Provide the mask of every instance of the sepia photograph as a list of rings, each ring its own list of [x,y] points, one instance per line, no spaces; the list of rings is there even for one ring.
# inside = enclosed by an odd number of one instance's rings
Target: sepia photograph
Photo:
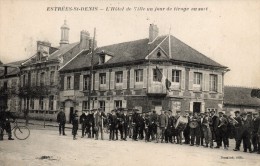
[[[92,166],[156,166],[160,165],[171,166],[213,166],[217,165],[260,166],[260,1],[254,0],[241,1],[227,0],[207,0],[203,1],[183,0],[64,0],[0,0],[0,166],[33,166],[37,165]]]

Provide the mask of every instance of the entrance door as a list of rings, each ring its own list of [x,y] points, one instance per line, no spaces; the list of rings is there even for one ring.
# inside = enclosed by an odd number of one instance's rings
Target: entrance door
[[[72,116],[74,112],[74,107],[70,107],[70,112],[69,119],[69,123],[73,122],[72,121]]]
[[[193,105],[193,114],[195,112],[200,113],[201,111],[201,103],[199,102],[194,102]]]

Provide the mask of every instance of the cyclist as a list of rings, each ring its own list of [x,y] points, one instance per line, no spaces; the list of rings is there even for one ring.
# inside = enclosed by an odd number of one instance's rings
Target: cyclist
[[[15,140],[12,138],[11,125],[10,123],[12,118],[14,122],[15,118],[11,112],[6,109],[8,108],[1,110],[0,111],[0,128],[2,128],[2,130],[0,130],[0,141],[4,140],[3,139],[3,133],[5,129],[8,134],[8,140]]]

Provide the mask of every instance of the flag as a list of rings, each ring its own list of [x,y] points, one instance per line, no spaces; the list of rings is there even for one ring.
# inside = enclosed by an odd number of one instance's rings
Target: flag
[[[163,73],[162,75],[162,73],[158,67],[156,65],[156,72],[158,80],[159,81],[165,86],[168,91],[171,85],[171,81],[168,80],[168,77],[167,79]]]

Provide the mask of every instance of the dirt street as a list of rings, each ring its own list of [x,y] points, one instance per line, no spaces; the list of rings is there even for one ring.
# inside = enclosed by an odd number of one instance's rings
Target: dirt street
[[[199,147],[191,147],[187,145],[167,144],[146,143],[143,141],[134,141],[130,140],[126,141],[108,141],[107,137],[104,141],[78,137],[77,141],[72,139],[71,130],[67,130],[67,136],[59,136],[57,130],[53,128],[47,129],[31,129],[31,135],[27,140],[23,141],[18,140],[8,141],[6,136],[5,140],[0,142],[0,166],[19,166],[28,165],[32,166],[41,165],[69,165],[102,166],[136,166],[140,165],[145,166],[153,166],[164,165],[162,166],[183,165],[191,166],[200,165],[218,165],[255,166],[260,165],[260,155],[241,152],[233,152],[232,150],[214,149]]]

